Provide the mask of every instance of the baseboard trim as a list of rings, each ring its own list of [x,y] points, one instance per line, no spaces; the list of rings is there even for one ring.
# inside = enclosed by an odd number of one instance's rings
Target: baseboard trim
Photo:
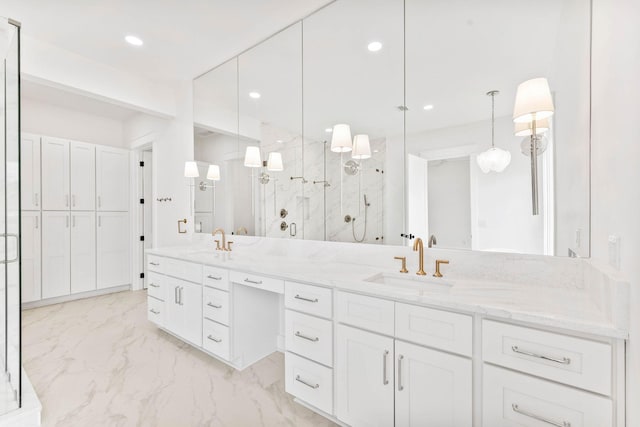
[[[22,309],[25,310],[56,304],[105,295],[119,292],[131,290],[131,284],[96,290],[92,291],[52,298],[29,302],[22,304]]]

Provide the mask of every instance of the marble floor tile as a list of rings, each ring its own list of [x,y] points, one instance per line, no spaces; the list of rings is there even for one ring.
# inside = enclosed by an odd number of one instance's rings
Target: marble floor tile
[[[237,427],[272,426],[331,426],[336,425],[292,401],[292,397],[284,392],[284,356],[277,352],[241,372],[231,368],[160,330],[146,319],[146,291],[119,293],[23,311],[23,364],[43,405],[42,419],[44,426],[151,426],[156,427],[221,426]]]

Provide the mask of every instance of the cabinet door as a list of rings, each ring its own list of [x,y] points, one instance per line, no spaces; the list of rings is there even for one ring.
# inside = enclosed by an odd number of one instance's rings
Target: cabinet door
[[[26,134],[22,134],[21,143],[21,157],[20,161],[21,173],[21,206],[22,210],[39,210],[41,193],[40,188],[40,155],[41,149],[39,136]]]
[[[402,342],[395,341],[395,352],[396,392],[395,398],[396,406],[396,427],[418,427],[426,426],[449,427],[472,426],[472,363],[470,359]]]
[[[198,346],[202,346],[202,324],[203,320],[202,313],[202,285],[193,284],[188,282],[181,281],[178,296],[179,304],[182,311],[183,324],[179,335],[186,340]]]
[[[102,289],[110,287],[125,285],[130,283],[129,234],[129,214],[125,212],[99,212],[97,215],[98,226],[97,227],[97,288]]]
[[[95,210],[95,145],[78,142],[70,142],[70,177],[71,199],[71,209],[84,211]]]
[[[49,298],[62,296],[70,294],[70,216],[69,212],[42,212],[42,298]]]
[[[336,376],[337,380],[336,389],[336,412],[338,419],[352,426],[378,426],[382,427],[393,426],[394,422],[394,382],[393,359],[393,339],[342,325],[337,327]]]
[[[75,293],[91,291],[96,289],[96,241],[95,212],[71,212],[71,293]]]
[[[41,299],[41,220],[40,212],[22,212],[21,235],[21,260],[22,282],[22,303],[36,301]]]
[[[102,211],[129,211],[129,156],[128,151],[120,149],[105,147],[96,147],[96,170],[97,210]]]
[[[164,327],[180,337],[183,326],[183,319],[181,307],[179,304],[178,294],[180,289],[181,284],[179,280],[168,276],[163,276],[164,299],[165,307]]]
[[[57,138],[43,137],[41,146],[42,154],[42,208],[45,210],[68,210],[70,206],[70,189],[69,166],[69,142]]]

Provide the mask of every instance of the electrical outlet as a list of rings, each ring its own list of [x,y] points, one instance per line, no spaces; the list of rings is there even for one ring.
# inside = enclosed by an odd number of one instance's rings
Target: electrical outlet
[[[610,265],[620,271],[620,237],[616,235],[610,235],[608,238],[608,243],[609,263]]]

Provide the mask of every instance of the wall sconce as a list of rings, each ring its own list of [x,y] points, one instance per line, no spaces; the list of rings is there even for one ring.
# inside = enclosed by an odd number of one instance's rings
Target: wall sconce
[[[194,188],[199,188],[199,190],[204,191],[208,188],[212,188],[213,198],[213,215],[215,215],[216,206],[215,189],[215,182],[221,180],[220,170],[219,166],[213,164],[209,165],[206,177],[207,180],[213,181],[213,184],[208,184],[202,180],[196,187],[195,182],[195,178],[199,178],[199,171],[197,163],[194,161],[185,161],[184,176],[193,180],[189,187]]]
[[[554,113],[554,106],[548,82],[546,78],[536,78],[523,82],[518,86],[514,108],[513,119],[516,127],[515,132],[522,132],[528,127],[530,127],[530,137],[531,141],[530,148],[531,170],[532,200],[532,211],[533,215],[539,215],[538,190],[537,155],[539,154],[538,145],[538,132],[537,128],[538,122],[551,117]],[[523,123],[527,126],[523,128],[518,128],[518,125]]]
[[[333,128],[331,143],[331,152],[343,153],[352,151],[352,143],[350,126],[346,124],[336,124]]]

